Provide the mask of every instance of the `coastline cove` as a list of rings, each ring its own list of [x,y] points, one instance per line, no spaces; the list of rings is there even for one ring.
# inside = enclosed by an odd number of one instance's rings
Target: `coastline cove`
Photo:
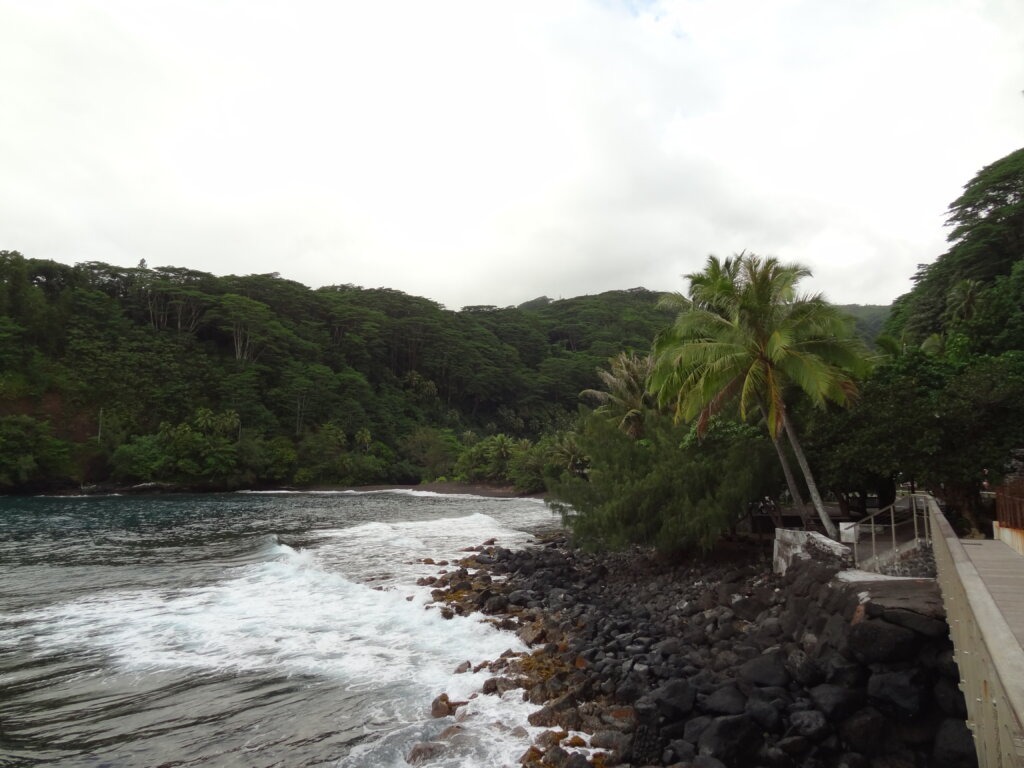
[[[542,501],[401,490],[360,492],[0,498],[0,687],[5,693],[0,750],[0,766],[156,765],[176,762],[214,766],[403,766],[410,747],[436,733],[430,703],[440,689],[461,700],[481,691],[487,671],[455,675],[456,667],[467,659],[476,664],[526,649],[520,638],[473,617],[446,618],[430,609],[430,589],[415,582],[438,573],[437,563],[465,556],[463,549],[491,539],[516,549],[559,523]],[[532,743],[527,716],[537,707],[510,693],[504,700],[479,695],[461,714],[480,725],[440,766],[511,765]]]

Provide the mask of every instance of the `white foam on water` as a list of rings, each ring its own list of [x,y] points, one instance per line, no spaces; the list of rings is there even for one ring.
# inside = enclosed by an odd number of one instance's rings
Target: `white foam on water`
[[[424,559],[450,562],[449,570],[457,567],[457,561],[473,554],[466,549],[493,539],[497,545],[510,549],[524,546],[534,538],[530,531],[550,524],[552,516],[543,506],[531,506],[515,510],[514,522],[523,529],[512,528],[489,515],[478,513],[461,517],[388,523],[374,522],[337,530],[318,533],[323,537],[323,544],[316,553],[326,568],[342,572],[353,578],[396,588],[414,584],[418,578],[439,573],[437,565],[423,564]]]
[[[408,601],[404,593],[377,590],[321,568],[315,553],[278,544],[274,560],[237,569],[234,577],[210,586],[170,591],[152,589],[103,593],[86,599],[49,606],[21,616],[41,651],[85,647],[102,650],[119,664],[133,670],[186,667],[200,669],[270,669],[291,674],[319,675],[344,680],[349,688],[380,687],[405,681],[432,688],[444,682],[458,663],[468,658],[477,661],[494,658],[510,647],[520,648],[518,639],[471,618],[443,619],[438,611],[425,611],[420,600]]]
[[[463,733],[447,742],[443,753],[428,763],[439,768],[515,765],[540,729],[512,732],[537,706],[522,701],[522,691],[512,690],[503,697],[481,695],[480,689],[490,672],[453,674],[464,660],[476,664],[525,647],[513,633],[499,631],[475,616],[444,619],[438,610],[425,609],[430,587],[416,587],[417,577],[438,573],[439,566],[422,563],[423,558],[456,560],[469,553],[460,550],[493,538],[502,546],[515,549],[533,538],[528,531],[551,524],[552,516],[542,504],[515,502],[494,513],[407,522],[369,523],[318,533],[315,548],[297,550],[269,536],[257,546],[258,561],[225,561],[224,577],[215,583],[187,588],[115,590],[18,613],[0,632],[0,644],[11,642],[40,654],[60,651],[104,653],[117,667],[140,674],[168,669],[260,671],[328,678],[366,696],[368,738],[339,763],[346,768],[407,765],[405,758],[417,742],[435,739],[445,727],[459,720]],[[431,718],[430,701],[441,692],[468,703],[455,718]]]
[[[489,496],[464,492],[444,492],[424,490],[420,490],[413,488],[382,488],[369,490],[351,489],[317,490],[300,490],[278,489],[270,490],[246,489],[233,491],[238,494],[263,495],[300,495],[343,496],[400,495],[423,498],[484,499],[491,501],[511,501],[544,505],[544,499],[533,497],[513,497]]]

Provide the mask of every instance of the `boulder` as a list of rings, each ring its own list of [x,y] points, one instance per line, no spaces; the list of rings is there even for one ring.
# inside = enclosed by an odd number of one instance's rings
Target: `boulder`
[[[609,730],[602,730],[594,733],[590,740],[590,747],[594,749],[603,749],[623,754],[628,747],[630,742],[630,736],[619,731]]]
[[[940,677],[933,686],[933,699],[944,714],[949,717],[954,717],[962,720],[967,718],[966,706],[963,694],[952,680],[946,677]]]
[[[500,697],[509,690],[520,687],[515,681],[507,677],[500,676],[490,678],[484,681],[482,688],[483,694],[496,694]]]
[[[870,760],[862,754],[852,752],[842,753],[835,764],[835,768],[870,768],[871,764]]]
[[[517,634],[526,646],[532,646],[546,639],[546,629],[542,623],[538,621],[521,627]]]
[[[747,698],[735,684],[728,684],[719,688],[705,698],[702,704],[702,709],[710,714],[739,715],[745,711]]]
[[[672,763],[684,761],[692,761],[696,754],[696,746],[690,742],[683,739],[675,739],[670,741],[662,757],[662,762],[666,765],[671,765]]]
[[[656,711],[660,715],[669,719],[680,719],[691,712],[695,703],[696,692],[686,680],[677,678],[668,681],[640,698],[635,705],[638,712]]]
[[[978,764],[974,742],[971,733],[963,719],[947,718],[941,722],[937,731],[932,752],[932,765],[938,768],[975,768]]]
[[[408,764],[415,766],[426,762],[432,760],[439,755],[445,750],[445,745],[440,742],[427,741],[429,742],[420,742],[414,745],[405,759]]]
[[[451,701],[446,693],[443,693],[434,699],[431,705],[431,716],[435,718],[441,718],[454,714],[457,708],[468,703],[464,701]]]
[[[691,763],[692,768],[728,768],[726,764],[720,760],[712,756],[704,754],[695,756]]]
[[[626,678],[616,685],[614,692],[614,697],[617,702],[630,704],[635,702],[646,692],[647,688],[646,682],[639,677],[639,675],[630,673]]]
[[[703,732],[711,723],[713,718],[709,716],[700,716],[691,719],[686,722],[683,735],[683,739],[695,744],[699,742],[699,739]]]
[[[866,707],[851,715],[840,724],[839,732],[843,742],[851,750],[868,755],[879,754],[885,750],[888,730],[888,721],[878,710],[872,707]]]
[[[930,638],[940,638],[948,635],[949,627],[945,620],[923,615],[914,611],[901,608],[885,608],[881,615],[885,621],[908,629]]]
[[[713,757],[728,766],[743,766],[751,764],[751,758],[756,754],[762,743],[761,730],[746,714],[717,717],[702,732],[697,744],[699,755]]]
[[[915,668],[899,670],[872,674],[868,681],[867,692],[870,699],[879,707],[893,714],[911,717],[920,712],[924,694],[920,680],[922,674]]]
[[[569,754],[566,750],[556,744],[545,751],[541,761],[541,765],[553,768],[565,768],[568,762]]]
[[[780,709],[769,702],[760,700],[751,699],[747,701],[745,712],[766,732],[778,732],[782,721],[782,715]]]
[[[528,721],[531,725],[548,728],[560,726],[568,730],[578,730],[580,725],[580,715],[575,706],[575,699],[572,694],[566,694],[549,703],[536,712],[528,715]]]
[[[862,691],[829,684],[822,684],[810,689],[809,694],[816,708],[825,714],[829,719],[839,721],[856,712],[864,703],[864,696]]]
[[[914,656],[918,643],[914,632],[903,627],[878,619],[867,619],[856,624],[850,629],[847,640],[848,651],[858,660],[866,664],[881,662],[892,662],[908,660]]]
[[[825,677],[825,673],[818,661],[808,656],[806,652],[800,649],[793,649],[786,658],[786,670],[796,682],[804,686],[812,686],[822,682]]]
[[[784,687],[790,683],[790,675],[786,668],[786,662],[781,648],[774,648],[740,665],[738,676],[743,680],[759,686],[777,686]]]
[[[487,614],[493,614],[500,613],[508,609],[509,603],[508,598],[503,595],[491,595],[483,605],[482,611]]]
[[[824,713],[812,709],[794,712],[790,716],[790,731],[795,734],[816,741],[825,738],[830,732],[830,727]]]
[[[524,606],[528,605],[531,599],[530,593],[525,590],[514,590],[508,594],[508,601],[511,605],[520,606]]]

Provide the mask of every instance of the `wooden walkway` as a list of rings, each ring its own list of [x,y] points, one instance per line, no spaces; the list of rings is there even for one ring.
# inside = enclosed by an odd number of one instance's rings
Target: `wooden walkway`
[[[1024,557],[1002,541],[990,540],[961,540],[964,550],[992,597],[995,603],[1021,648],[1024,648]]]
[[[959,539],[932,498],[928,503],[937,573],[961,679],[960,684],[968,711],[967,725],[972,730],[980,768],[1021,768],[1024,764],[1024,601],[1024,556],[1002,541]]]

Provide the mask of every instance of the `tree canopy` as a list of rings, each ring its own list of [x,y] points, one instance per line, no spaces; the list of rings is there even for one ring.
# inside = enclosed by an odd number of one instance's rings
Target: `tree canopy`
[[[11,437],[1,446],[21,468],[0,476],[0,488],[25,490],[103,482],[167,482],[211,488],[253,484],[411,482],[451,475],[460,452],[479,440],[500,435],[533,442],[574,419],[580,390],[600,385],[597,369],[626,343],[644,347],[670,316],[656,306],[657,294],[639,289],[503,308],[470,307],[455,313],[432,301],[393,290],[340,285],[314,290],[275,275],[219,276],[170,266],[125,268],[94,262],[71,266],[0,251],[0,415],[29,419],[34,425],[22,440]],[[206,413],[238,419],[228,452],[214,445],[223,438],[198,424]],[[47,439],[62,446],[55,455]]]
[[[704,271],[690,274],[688,297],[677,295],[664,302],[679,309],[675,324],[657,338],[651,386],[662,403],[673,403],[677,418],[696,422],[700,434],[711,420],[736,401],[741,420],[755,413],[763,414],[771,438],[783,433],[788,437],[824,528],[835,538],[835,528],[825,511],[816,484],[787,413],[786,394],[796,388],[821,408],[829,401],[844,405],[851,401],[856,391],[852,372],[863,367],[863,355],[844,316],[819,296],[803,296],[797,293],[797,283],[811,273],[804,267],[747,254],[722,260],[710,256]]]

